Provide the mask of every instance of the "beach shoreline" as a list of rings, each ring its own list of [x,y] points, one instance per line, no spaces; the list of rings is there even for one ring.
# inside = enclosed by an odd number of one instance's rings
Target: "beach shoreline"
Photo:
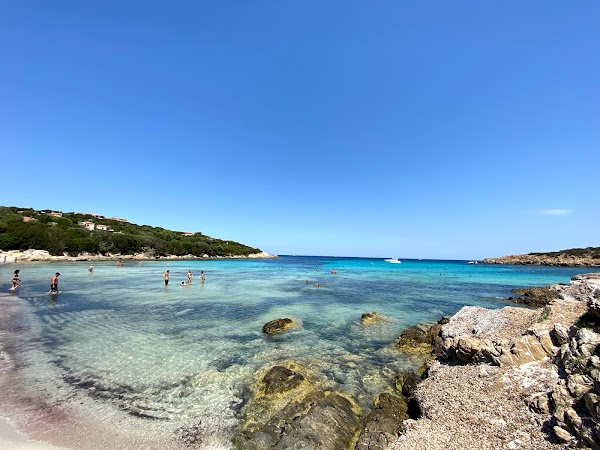
[[[203,261],[210,260],[235,259],[246,259],[277,258],[279,255],[272,255],[265,252],[250,254],[246,256],[236,255],[211,257],[207,255],[200,257],[193,255],[180,255],[154,256],[148,253],[139,253],[132,255],[111,254],[105,255],[82,253],[76,256],[62,255],[51,255],[48,251],[31,249],[23,251],[19,250],[0,251],[0,265],[2,262],[9,264],[27,262],[79,262],[124,261],[128,260],[139,261],[154,261],[199,260]]]

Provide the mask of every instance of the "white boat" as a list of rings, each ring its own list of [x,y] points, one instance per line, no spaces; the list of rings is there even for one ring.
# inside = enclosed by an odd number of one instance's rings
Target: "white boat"
[[[478,261],[468,261],[468,264],[478,264]]]
[[[391,258],[383,260],[386,262],[393,263],[398,263],[398,264],[402,262],[397,258]]]

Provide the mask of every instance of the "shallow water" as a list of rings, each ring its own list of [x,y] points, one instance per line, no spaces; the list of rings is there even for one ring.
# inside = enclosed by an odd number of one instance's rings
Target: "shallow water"
[[[0,301],[20,304],[27,326],[20,327],[20,339],[9,347],[18,360],[20,372],[32,390],[68,403],[74,391],[81,408],[102,406],[104,416],[126,416],[162,434],[174,434],[179,427],[201,423],[204,436],[212,436],[227,448],[237,415],[257,369],[284,359],[296,359],[322,375],[330,387],[351,394],[367,409],[375,395],[390,386],[397,371],[417,364],[389,347],[403,329],[418,322],[434,322],[443,315],[452,315],[465,305],[477,305],[492,308],[506,307],[511,288],[537,286],[568,281],[574,274],[594,271],[589,269],[518,266],[469,265],[464,261],[404,261],[400,264],[389,264],[380,259],[305,257],[284,257],[266,260],[229,260],[126,263],[118,269],[113,263],[95,263],[93,273],[88,273],[89,263],[34,263],[0,266],[1,287],[8,289],[13,269],[21,268],[22,287]],[[273,338],[261,334],[262,324],[279,317],[289,317],[301,323],[295,330]],[[363,328],[359,323],[362,312],[375,311],[388,317],[382,324]],[[61,272],[59,296],[46,295],[52,273]],[[189,269],[196,275],[191,286],[181,286]],[[171,272],[171,283],[165,287],[161,276],[168,268]],[[206,272],[206,283],[200,283],[200,270]]]

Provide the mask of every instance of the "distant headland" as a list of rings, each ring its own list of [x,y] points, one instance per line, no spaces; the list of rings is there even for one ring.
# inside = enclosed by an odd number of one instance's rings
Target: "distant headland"
[[[174,259],[274,257],[258,249],[230,240],[224,240],[207,236],[200,232],[174,231],[147,225],[137,225],[123,218],[109,217],[93,213],[69,212],[0,206],[0,251],[3,256],[23,261],[130,259]]]
[[[600,247],[589,247],[587,248],[576,248],[554,252],[538,253],[531,253],[519,255],[506,256],[495,258],[486,258],[481,262],[491,264],[507,264],[530,265],[558,266],[565,267],[600,267]]]

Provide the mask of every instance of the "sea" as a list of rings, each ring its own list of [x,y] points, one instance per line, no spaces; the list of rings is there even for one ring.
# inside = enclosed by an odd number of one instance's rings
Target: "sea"
[[[392,345],[406,327],[422,323],[434,323],[444,315],[453,315],[465,305],[499,308],[514,304],[508,301],[512,289],[569,282],[571,276],[600,269],[474,264],[464,261],[430,260],[402,260],[398,265],[371,258],[283,256],[271,259],[236,259],[163,261],[125,261],[121,268],[113,262],[94,262],[91,273],[87,262],[0,264],[0,348],[0,387],[5,391],[0,401],[0,414],[34,437],[71,448],[153,448],[184,448],[193,430],[197,448],[231,448],[231,439],[260,372],[277,363],[293,361],[311,370],[327,388],[352,396],[366,412],[380,392],[392,389],[397,372],[417,369],[422,360],[401,353]],[[298,325],[281,335],[269,336],[262,332],[263,324],[278,318],[291,318]],[[376,311],[385,319],[373,325],[361,325],[361,314]],[[8,293],[14,269],[19,268],[22,283],[16,292]],[[47,294],[53,273],[59,272],[59,295]],[[193,272],[193,283],[183,286],[188,271]],[[170,283],[165,287],[162,274],[170,270]]]

